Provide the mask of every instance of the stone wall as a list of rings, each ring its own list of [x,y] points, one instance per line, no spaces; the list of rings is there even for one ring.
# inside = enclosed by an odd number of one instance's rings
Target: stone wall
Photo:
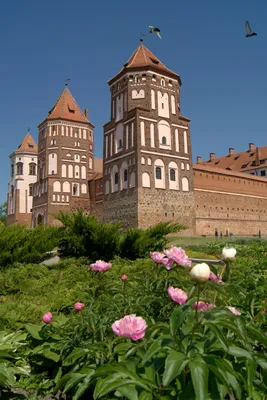
[[[194,166],[195,205],[196,215],[196,233],[202,235],[214,235],[216,229],[224,234],[228,231],[236,235],[257,235],[260,229],[262,234],[267,234],[267,182],[266,178],[256,177],[251,175],[219,169],[204,167]]]
[[[138,215],[138,227],[145,229],[160,222],[169,221],[175,222],[187,226],[187,230],[180,233],[183,235],[193,235],[195,232],[195,218],[194,197],[194,193],[190,192],[185,192],[148,188],[143,188],[139,190]]]
[[[103,218],[104,222],[116,222],[120,221],[123,222],[123,227],[127,228],[132,227],[138,227],[138,203],[137,188],[130,188],[132,189],[125,190],[107,195],[104,196],[104,200],[103,207],[104,214]]]

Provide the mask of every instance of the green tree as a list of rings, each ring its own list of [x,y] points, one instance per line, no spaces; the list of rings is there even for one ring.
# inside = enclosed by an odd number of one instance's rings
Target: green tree
[[[4,223],[5,224],[6,224],[7,214],[7,201],[5,202],[1,205],[0,206],[0,222]]]

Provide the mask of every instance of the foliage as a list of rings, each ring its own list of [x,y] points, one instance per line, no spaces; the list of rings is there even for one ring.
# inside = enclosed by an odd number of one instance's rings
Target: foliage
[[[7,201],[5,202],[1,205],[0,206],[0,223],[4,224],[4,225],[6,224],[7,214]]]
[[[27,229],[26,227],[19,225],[12,225],[7,227],[0,224],[0,267],[5,267],[16,262],[24,263],[39,262],[44,259],[44,253],[51,250],[57,246],[61,232],[60,228],[54,227],[40,227],[33,229]]]
[[[133,260],[138,258],[142,258],[148,255],[150,251],[162,251],[168,242],[167,235],[186,228],[180,225],[167,222],[158,224],[146,230],[138,229],[129,229],[124,232],[121,228],[121,223],[104,223],[100,222],[93,216],[84,214],[82,210],[71,213],[67,213],[61,212],[57,217],[64,227],[63,230],[64,233],[59,244],[61,255],[79,257],[85,256],[92,260],[100,259],[108,261],[117,255]]]

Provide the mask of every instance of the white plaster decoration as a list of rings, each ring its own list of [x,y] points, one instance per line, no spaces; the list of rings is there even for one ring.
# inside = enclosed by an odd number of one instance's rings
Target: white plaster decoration
[[[182,180],[182,191],[189,191],[189,181],[187,177],[183,177]]]
[[[150,141],[151,147],[155,147],[155,139],[154,124],[152,123],[150,123]]]
[[[81,192],[82,194],[86,194],[87,192],[87,185],[86,184],[82,184],[81,187]]]
[[[112,193],[118,191],[119,181],[119,173],[117,165],[114,165],[112,169],[111,178],[111,189]]]
[[[109,180],[107,180],[105,184],[105,194],[109,194],[110,190]]]
[[[67,177],[67,171],[66,164],[62,164],[62,168],[61,166],[62,170],[61,175],[63,177]]]
[[[61,185],[59,181],[55,181],[53,184],[53,192],[61,192]]]
[[[186,168],[189,172],[190,168],[190,164],[188,162],[186,165]]]
[[[178,166],[175,162],[171,161],[168,166],[168,170],[169,170],[168,174],[169,182],[169,189],[174,190],[179,190],[179,183],[178,170]]]
[[[67,193],[71,192],[70,191],[70,183],[68,181],[64,181],[62,187],[63,185],[62,192]]]
[[[124,127],[122,123],[119,123],[116,128],[115,131],[115,154],[122,151],[123,149],[123,131]]]
[[[172,114],[174,114],[175,116],[176,112],[175,99],[175,96],[173,95],[171,95],[171,106]]]
[[[120,190],[123,190],[128,188],[128,165],[126,161],[124,161],[121,166],[120,169]]]
[[[125,146],[126,150],[128,149],[129,145],[129,125],[126,125],[126,134],[125,143],[126,141]]]
[[[132,98],[133,100],[137,99],[141,99],[145,98],[145,93],[144,89],[140,89],[139,92],[137,89],[133,89],[132,92]]]
[[[152,161],[150,157],[148,157],[147,161],[149,166],[153,165],[152,164]]]
[[[141,164],[144,165],[145,165],[145,157],[142,156],[141,159]]]
[[[73,178],[73,165],[69,164],[68,167],[68,176],[69,178]]]
[[[184,152],[187,153],[188,153],[188,144],[187,133],[185,130],[183,134],[184,136]]]
[[[150,176],[147,172],[143,172],[145,173],[142,173],[142,187],[150,188],[151,187],[150,180]]]
[[[168,122],[164,120],[160,120],[158,124],[158,131],[159,147],[163,149],[170,149],[171,147],[171,131],[170,126]]]
[[[81,166],[81,177],[82,179],[86,179],[86,168],[83,164],[83,166]]]
[[[158,188],[165,189],[165,168],[164,163],[161,159],[157,159],[154,163],[154,174],[155,184],[155,188]]]
[[[134,145],[134,124],[132,121],[131,126],[131,147],[135,146]]]
[[[48,159],[48,175],[57,174],[57,154],[55,153],[50,153]]]
[[[156,108],[155,93],[154,89],[151,89],[151,107],[154,111]]]
[[[163,93],[160,91],[157,92],[158,104],[158,115],[162,117],[169,118],[169,100],[168,93],[165,92]]]
[[[175,148],[176,152],[179,152],[180,151],[179,140],[179,133],[178,128],[175,128]]]
[[[136,185],[136,175],[134,171],[133,171],[130,176],[130,188],[134,188]]]
[[[141,146],[145,146],[145,125],[144,121],[141,121],[140,124],[141,140]]]

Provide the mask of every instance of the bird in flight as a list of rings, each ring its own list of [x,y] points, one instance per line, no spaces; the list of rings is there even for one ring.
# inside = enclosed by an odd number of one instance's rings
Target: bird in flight
[[[153,26],[149,26],[150,30],[150,33],[154,33],[161,39],[162,39],[160,33],[160,29]]]
[[[253,36],[257,36],[257,33],[253,32],[252,31],[250,25],[248,21],[245,22],[245,27],[247,34],[246,33],[246,38],[252,37]]]

